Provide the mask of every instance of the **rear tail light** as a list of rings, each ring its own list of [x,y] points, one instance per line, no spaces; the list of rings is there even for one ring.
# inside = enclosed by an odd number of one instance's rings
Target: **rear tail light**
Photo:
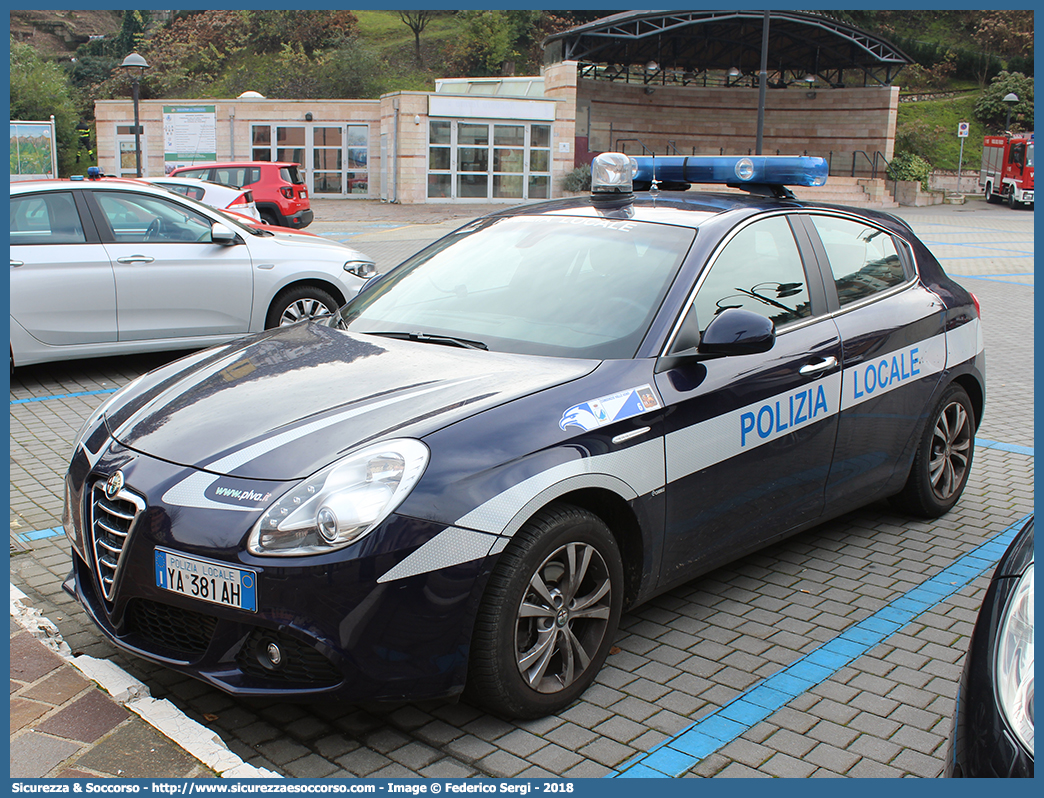
[[[250,191],[245,191],[228,206],[230,208],[243,208],[247,207],[253,203],[253,198]]]
[[[292,186],[284,186],[279,189],[281,195],[288,199],[292,199],[294,195],[294,191]]]
[[[978,299],[974,293],[969,292],[974,304],[976,311],[976,315],[981,319],[981,313],[980,304]]]

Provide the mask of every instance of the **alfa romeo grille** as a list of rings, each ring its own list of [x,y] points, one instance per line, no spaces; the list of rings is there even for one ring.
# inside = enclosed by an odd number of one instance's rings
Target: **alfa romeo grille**
[[[90,529],[97,576],[105,601],[112,602],[116,578],[118,574],[128,536],[136,519],[146,507],[145,500],[123,487],[113,497],[106,496],[105,482],[98,482],[93,485],[91,496],[91,520]]]

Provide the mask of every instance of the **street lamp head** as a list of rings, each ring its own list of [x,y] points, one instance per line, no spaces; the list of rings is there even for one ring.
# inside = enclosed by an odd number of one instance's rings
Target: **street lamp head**
[[[1011,92],[1002,98],[1002,101],[1006,103],[1013,104],[1019,102],[1019,97],[1015,93]]]
[[[120,66],[123,69],[133,78],[141,78],[145,70],[151,67],[139,53],[130,53],[125,58]]]

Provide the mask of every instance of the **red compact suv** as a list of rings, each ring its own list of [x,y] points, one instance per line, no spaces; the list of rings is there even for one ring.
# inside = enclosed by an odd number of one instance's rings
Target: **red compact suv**
[[[262,221],[268,224],[299,229],[308,226],[314,219],[304,182],[299,171],[299,163],[255,161],[251,162],[210,163],[177,168],[171,171],[171,175],[193,177],[238,188],[249,186]]]

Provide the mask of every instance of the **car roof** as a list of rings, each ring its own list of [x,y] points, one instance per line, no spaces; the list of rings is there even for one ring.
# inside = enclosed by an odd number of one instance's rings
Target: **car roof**
[[[899,226],[907,234],[911,230],[905,221],[882,211],[789,198],[780,198],[753,193],[737,193],[669,190],[656,192],[647,191],[605,199],[592,199],[590,195],[542,202],[496,211],[483,218],[502,218],[527,215],[562,216],[579,216],[595,218],[618,218],[642,222],[651,222],[696,228],[710,219],[726,213],[732,214],[739,219],[765,212],[784,210],[794,211],[820,210],[844,213],[866,219],[887,227]]]
[[[181,167],[177,167],[174,171],[193,168],[220,168],[250,166],[275,166],[280,167],[301,166],[296,162],[270,161],[252,161],[248,162],[204,162],[186,165]]]
[[[169,190],[135,178],[105,178],[98,180],[63,180],[20,181],[11,183],[11,194],[29,193],[27,191],[52,190],[79,190],[102,187],[109,190],[145,192],[165,196],[170,196]]]
[[[177,184],[192,185],[210,189],[231,191],[236,190],[242,191],[245,189],[238,189],[219,183],[194,177],[178,175],[166,175],[159,177],[147,177],[142,179],[152,184],[162,185],[164,181],[169,181]]]

